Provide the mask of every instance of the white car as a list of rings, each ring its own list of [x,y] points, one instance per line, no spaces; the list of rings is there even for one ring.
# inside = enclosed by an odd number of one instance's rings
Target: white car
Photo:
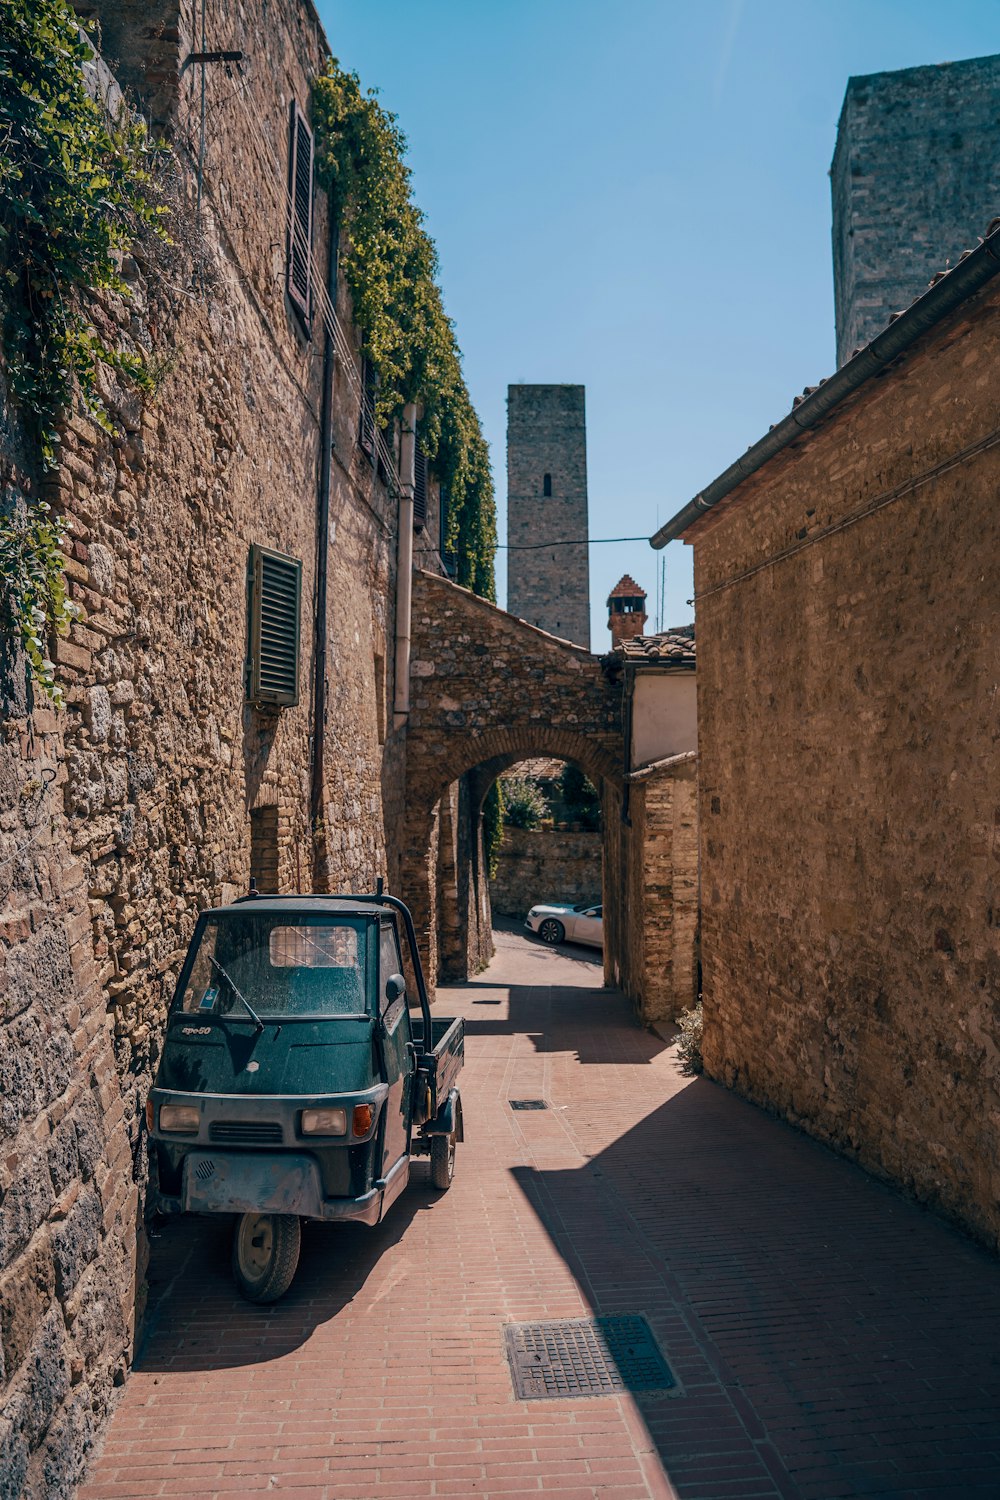
[[[558,904],[534,905],[529,912],[525,922],[525,927],[536,934],[546,943],[554,945],[567,941],[603,947],[603,909],[601,904],[575,906]]]

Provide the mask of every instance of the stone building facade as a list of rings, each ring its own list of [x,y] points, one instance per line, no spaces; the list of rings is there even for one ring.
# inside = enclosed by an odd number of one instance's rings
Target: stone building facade
[[[831,171],[837,362],[842,365],[887,324],[890,318],[923,292],[932,276],[975,244],[983,225],[1000,210],[1000,55],[850,78],[844,99]]]
[[[44,495],[71,525],[70,590],[84,614],[55,649],[67,707],[57,715],[30,693],[18,658],[4,662],[0,766],[0,958],[4,962],[0,1022],[0,1492],[69,1495],[132,1351],[144,1282],[145,1143],[142,1113],[172,983],[199,910],[244,892],[251,874],[281,889],[371,889],[380,874],[398,889],[405,736],[392,715],[398,504],[387,481],[391,462],[363,447],[358,346],[343,278],[338,278],[325,197],[313,184],[310,265],[304,298],[294,301],[289,276],[289,137],[329,49],[309,0],[231,6],[207,0],[204,24],[211,48],[242,52],[241,73],[205,64],[206,128],[202,139],[198,50],[190,5],[101,0],[85,7],[134,98],[175,149],[170,249],[147,246],[124,264],[132,302],[107,297],[93,305],[95,323],[114,340],[144,351],[161,373],[155,394],[142,400],[106,382],[114,436],[72,412],[66,423],[58,471],[44,481],[14,426],[0,432],[4,508]],[[250,630],[267,558],[298,584],[299,628],[281,665],[293,686],[281,702],[248,685],[265,670]],[[320,524],[325,474],[329,485],[329,533]],[[319,614],[321,564],[327,572],[326,618]],[[438,526],[432,486],[426,530]]]
[[[956,1218],[992,1245],[1000,1244],[1000,807],[997,795],[997,688],[1000,659],[1000,405],[996,375],[1000,356],[1000,227],[661,531],[658,542],[681,534],[694,545],[698,635],[704,1057],[707,1071]]]
[[[560,638],[590,649],[589,569],[585,394],[583,385],[509,385],[508,390],[507,460],[508,466],[508,565],[507,608],[513,614]]]

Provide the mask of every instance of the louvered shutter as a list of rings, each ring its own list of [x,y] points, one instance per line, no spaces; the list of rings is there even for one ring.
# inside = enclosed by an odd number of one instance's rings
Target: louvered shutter
[[[311,313],[311,259],[313,184],[313,139],[305,118],[297,103],[293,100],[290,113],[288,186],[289,196],[289,223],[287,269],[287,289],[290,300],[308,330]]]
[[[377,380],[375,368],[365,356],[362,362],[362,392],[359,428],[359,445],[370,457],[374,457],[376,428],[375,419],[375,407]]]
[[[418,532],[423,530],[427,519],[427,465],[426,456],[418,440],[415,446],[414,463],[414,527]]]
[[[302,564],[299,560],[253,545],[250,558],[250,649],[248,696],[252,702],[282,706],[293,706],[299,702],[299,660]]]

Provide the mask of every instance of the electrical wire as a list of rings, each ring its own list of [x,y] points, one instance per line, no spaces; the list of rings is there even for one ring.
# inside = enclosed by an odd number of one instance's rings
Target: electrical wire
[[[747,580],[768,568],[796,555],[816,543],[870,517],[890,504],[938,478],[972,458],[1000,444],[1000,427],[944,460],[876,497],[873,501],[837,521],[819,529],[811,535],[784,548],[770,557],[698,593],[690,604],[694,604],[738,583]]]
[[[554,547],[587,545],[591,546],[643,541],[647,543],[649,539],[647,533],[640,536],[609,538],[583,538],[524,544],[498,544],[497,550],[544,550]]]

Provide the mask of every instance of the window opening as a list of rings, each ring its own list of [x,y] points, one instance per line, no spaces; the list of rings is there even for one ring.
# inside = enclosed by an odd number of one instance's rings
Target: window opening
[[[299,702],[299,657],[302,563],[297,559],[254,545],[250,553],[249,660],[247,691],[250,702],[281,707],[293,706]]]
[[[362,394],[359,427],[359,445],[369,457],[374,458],[376,439],[375,406],[377,386],[377,376],[374,366],[365,355],[362,361]]]
[[[417,532],[423,531],[427,517],[427,459],[421,444],[417,441],[415,445],[414,464],[414,527]]]
[[[552,497],[552,481],[550,473],[545,473],[543,479],[543,497]]]
[[[313,176],[313,138],[304,115],[293,99],[290,113],[288,177],[289,217],[287,266],[287,294],[308,334],[311,314],[311,271]]]

